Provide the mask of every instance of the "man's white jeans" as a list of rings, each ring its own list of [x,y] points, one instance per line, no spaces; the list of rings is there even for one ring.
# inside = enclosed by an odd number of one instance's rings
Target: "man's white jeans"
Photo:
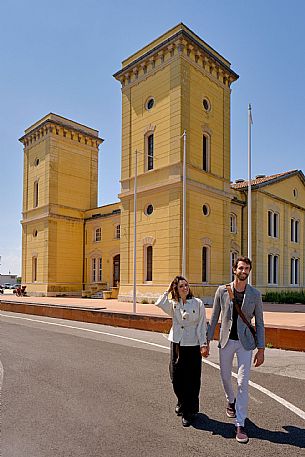
[[[220,367],[221,377],[226,397],[228,402],[233,403],[235,399],[235,396],[232,384],[232,378],[231,374],[234,355],[236,354],[237,358],[238,373],[237,382],[236,409],[236,418],[235,420],[236,426],[243,426],[248,412],[248,386],[252,357],[252,350],[245,350],[239,340],[229,340],[225,347],[219,349]]]

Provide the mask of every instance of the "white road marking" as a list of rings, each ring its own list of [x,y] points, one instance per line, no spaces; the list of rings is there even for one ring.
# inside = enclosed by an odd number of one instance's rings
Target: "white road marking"
[[[133,341],[142,343],[166,349],[168,350],[168,347],[163,346],[156,343],[148,342],[138,339],[124,336],[118,335],[111,333],[90,329],[63,324],[53,322],[49,322],[41,320],[21,317],[17,316],[11,316],[0,314],[0,317],[4,317],[8,318],[26,320],[28,321],[41,323],[51,325],[80,330],[92,333],[102,334],[104,335],[111,336],[123,339],[131,340]]]
[[[256,403],[260,404],[264,403],[253,396],[254,395],[249,394],[249,398]]]
[[[168,346],[164,346],[159,344],[125,336],[113,334],[113,333],[90,329],[52,322],[49,322],[41,320],[28,318],[17,316],[12,316],[0,314],[0,316],[8,318],[24,320],[62,327],[68,328],[94,333],[110,336],[117,338],[129,340],[164,349],[169,350]],[[304,420],[305,420],[305,412],[284,399],[278,396],[269,390],[263,387],[256,383],[249,381],[249,385],[263,393],[279,403],[285,407]],[[219,365],[209,361],[210,360],[203,359],[203,362],[219,370],[220,369]],[[232,372],[233,377],[237,378],[237,374]]]

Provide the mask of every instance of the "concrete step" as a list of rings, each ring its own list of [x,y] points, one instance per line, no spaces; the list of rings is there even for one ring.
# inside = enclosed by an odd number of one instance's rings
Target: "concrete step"
[[[93,294],[92,294],[90,298],[95,299],[103,299],[103,292],[97,292]]]

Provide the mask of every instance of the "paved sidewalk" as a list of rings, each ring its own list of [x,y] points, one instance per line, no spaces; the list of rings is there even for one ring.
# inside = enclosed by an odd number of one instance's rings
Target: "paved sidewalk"
[[[114,312],[127,313],[133,313],[133,303],[127,302],[122,302],[115,299],[96,299],[65,297],[17,297],[11,293],[6,293],[0,296],[0,301],[6,301],[22,303],[46,305],[60,307],[74,308],[97,309]],[[305,331],[305,305],[301,304],[278,304],[264,303],[264,319],[266,325],[285,328],[285,327],[296,328]],[[136,313],[142,315],[146,315],[165,316],[165,313],[153,304],[146,304],[136,303]],[[209,319],[211,314],[211,307],[206,307],[207,318]]]

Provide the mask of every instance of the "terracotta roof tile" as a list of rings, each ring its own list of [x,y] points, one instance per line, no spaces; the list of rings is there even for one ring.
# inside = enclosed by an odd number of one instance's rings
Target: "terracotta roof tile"
[[[287,177],[298,172],[298,170],[292,170],[288,171],[268,176],[260,177],[251,180],[251,187],[258,186],[261,184],[268,184],[278,180],[278,178],[282,178]],[[244,181],[236,183],[231,183],[231,188],[238,190],[240,190],[244,189],[248,187],[248,182],[249,181],[245,180]]]

